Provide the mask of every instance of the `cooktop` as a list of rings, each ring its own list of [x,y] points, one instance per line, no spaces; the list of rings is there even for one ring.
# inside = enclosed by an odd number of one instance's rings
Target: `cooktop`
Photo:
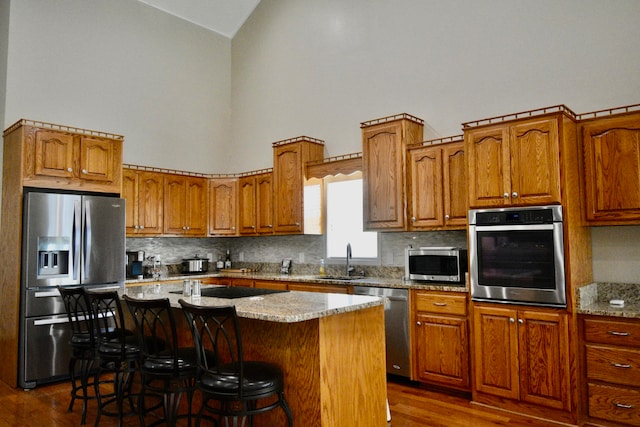
[[[288,290],[266,289],[261,288],[239,287],[203,287],[201,290],[201,296],[206,297],[211,297],[231,299],[256,296],[284,292],[289,292]],[[170,293],[183,293],[180,291],[173,291]]]

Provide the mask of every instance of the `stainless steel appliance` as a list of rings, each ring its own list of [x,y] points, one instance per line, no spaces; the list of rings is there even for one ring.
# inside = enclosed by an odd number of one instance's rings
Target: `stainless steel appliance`
[[[465,274],[468,270],[467,249],[452,247],[425,247],[415,248],[409,247],[405,249],[405,278],[409,280],[415,280],[431,282],[439,282],[463,284],[465,281]]]
[[[408,289],[386,288],[381,288],[362,286],[354,286],[354,294],[359,295],[370,295],[387,298],[385,305],[385,331],[386,353],[386,365],[387,373],[406,377],[410,377],[411,370],[410,363],[409,330]]]
[[[33,388],[38,384],[64,377],[68,374],[70,328],[63,303],[56,286],[119,287],[124,285],[125,275],[125,200],[120,198],[88,195],[48,193],[33,190],[24,193],[20,331],[19,340],[19,363],[18,382],[22,388]]]
[[[183,273],[203,273],[208,271],[209,266],[209,262],[207,258],[201,258],[197,255],[193,258],[187,259],[183,259],[182,263]]]
[[[545,206],[474,210],[469,211],[469,238],[471,295],[473,300],[557,307],[566,307],[566,299],[562,207],[558,205]]]

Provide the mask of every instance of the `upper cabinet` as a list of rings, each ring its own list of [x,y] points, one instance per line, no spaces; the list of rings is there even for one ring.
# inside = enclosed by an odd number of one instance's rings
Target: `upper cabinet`
[[[195,236],[204,237],[207,233],[207,205],[208,187],[206,178],[171,174],[165,174],[164,183],[164,234],[174,235]]]
[[[584,186],[586,219],[591,225],[640,224],[640,112],[636,111],[581,120],[579,124],[579,134],[584,162],[583,180]],[[579,116],[581,117],[598,116],[597,112]]]
[[[4,134],[5,138],[10,134],[14,134],[23,144],[24,155],[23,184],[32,187],[115,193],[120,195],[122,183],[122,150],[123,136],[27,120],[21,120],[6,130]]]
[[[363,189],[364,229],[382,231],[403,230],[407,228],[405,200],[407,195],[405,158],[407,145],[423,141],[423,120],[406,114],[401,114],[361,123],[363,146]]]
[[[240,177],[238,181],[239,217],[239,234],[244,235],[273,234],[273,199],[272,184],[273,172],[263,172]]]
[[[408,228],[413,230],[447,228],[464,228],[467,223],[467,194],[466,165],[463,140],[462,135],[456,137],[427,141],[409,146],[407,151],[408,201],[409,217]]]
[[[209,235],[213,236],[217,235],[232,236],[237,234],[237,193],[238,179],[234,178],[214,178],[209,181]]]
[[[303,198],[305,174],[305,164],[311,161],[322,160],[324,156],[324,141],[304,136],[298,137],[273,143],[274,152],[273,183],[273,204],[274,234],[301,234],[304,230]]]
[[[126,200],[126,236],[147,235],[160,235],[163,231],[163,197],[164,193],[163,174],[157,172],[124,168],[123,175],[122,195]]]
[[[565,121],[569,120],[573,124],[573,113],[564,106],[549,107],[556,112],[548,113],[547,109],[539,110],[464,124],[465,151],[468,159],[469,207],[493,207],[556,204],[561,202],[561,148],[565,134]]]

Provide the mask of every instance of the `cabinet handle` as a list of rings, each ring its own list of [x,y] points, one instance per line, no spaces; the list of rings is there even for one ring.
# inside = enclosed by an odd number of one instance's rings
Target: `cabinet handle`
[[[448,305],[446,303],[438,302],[434,302],[433,304],[434,306],[443,307]]]
[[[508,199],[509,197],[509,193],[505,192],[503,195],[504,200],[505,199]]]
[[[607,332],[611,335],[618,336],[629,336],[632,334],[629,332],[623,332],[613,331],[609,331]]]
[[[190,230],[190,226],[188,226],[187,225],[186,230]]]
[[[236,229],[234,225],[233,227],[232,225],[231,230],[235,230]]]
[[[70,167],[66,169],[68,170],[67,171],[71,173],[72,171],[73,173],[73,169]]]
[[[634,407],[633,405],[629,405],[620,403],[614,403],[615,406],[619,408],[626,409],[633,409]]]
[[[421,326],[423,324],[419,321],[417,321],[416,324],[417,326]]]
[[[517,192],[513,192],[512,194],[512,198],[518,198],[518,194]]]
[[[509,318],[509,322],[511,323],[515,323],[515,319],[513,318]]]
[[[134,229],[139,229],[139,227],[140,226],[136,225],[135,224]]]
[[[86,169],[82,169],[82,173],[85,174],[87,174],[88,173]]]
[[[139,226],[140,229],[144,229],[145,228],[144,225]]]
[[[449,220],[450,219],[450,215],[446,214],[445,217],[446,220]]]
[[[411,219],[412,222],[416,222],[416,217],[414,216],[412,216]]]
[[[518,319],[518,323],[521,324],[525,323],[524,322],[523,319]]]
[[[256,227],[253,225],[251,225],[251,229],[255,229]]]
[[[618,368],[628,369],[632,367],[632,365],[630,364],[625,364],[610,362],[610,365],[615,367]]]
[[[298,222],[295,223],[296,226],[300,226],[300,223]]]
[[[273,226],[274,225],[270,224],[269,223],[268,228],[273,228]]]

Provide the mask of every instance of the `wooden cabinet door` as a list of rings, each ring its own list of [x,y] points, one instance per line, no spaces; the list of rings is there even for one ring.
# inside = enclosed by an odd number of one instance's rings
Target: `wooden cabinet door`
[[[348,294],[352,293],[351,287],[346,286],[332,285],[315,284],[309,283],[288,283],[288,289],[292,291],[318,292],[323,293],[333,293]]]
[[[257,288],[269,289],[282,290],[287,290],[287,282],[283,282],[272,280],[255,280],[254,283],[254,287]]]
[[[237,235],[236,227],[237,207],[237,188],[238,180],[234,179],[212,179],[209,185],[210,190],[209,201],[210,205],[209,222],[209,235]]]
[[[256,176],[255,182],[256,196],[256,216],[257,232],[260,234],[271,234],[274,232],[273,221],[273,204],[272,173],[267,173]]]
[[[74,137],[70,134],[46,130],[37,130],[35,136],[35,146],[34,161],[35,167],[34,174],[42,176],[69,178],[73,178],[75,173],[74,168]]]
[[[137,171],[128,169],[124,169],[123,172],[122,197],[126,200],[125,215],[125,225],[126,235],[135,235],[138,228],[138,206],[139,200],[138,196],[139,176]]]
[[[518,311],[509,308],[477,306],[474,309],[474,357],[475,365],[474,369],[475,387],[477,391],[512,399],[518,399],[519,393],[518,346],[518,336],[516,320]]]
[[[475,129],[465,132],[465,152],[468,157],[468,177],[469,181],[468,190],[469,207],[491,207],[508,205],[511,191],[510,182],[510,157],[508,141],[509,135],[506,126],[491,126],[493,127]]]
[[[518,315],[519,355],[520,377],[520,400],[535,404],[568,411],[570,402],[569,375],[568,321],[566,314],[553,313],[530,310],[519,310]]]
[[[192,236],[205,236],[207,232],[207,222],[208,188],[206,178],[190,177],[186,181],[186,195],[187,199],[185,204],[187,208],[186,221],[186,230],[185,234]]]
[[[586,217],[588,221],[613,224],[636,223],[640,222],[640,113],[594,120],[580,125],[581,141],[584,159],[584,173]]]
[[[557,118],[527,121],[511,126],[509,144],[510,149],[511,181],[511,189],[510,200],[512,204],[540,205],[560,203],[559,136]]]
[[[364,230],[373,230],[383,229],[392,230],[401,230],[406,228],[405,189],[405,151],[402,140],[402,125],[398,121],[363,129],[363,190]]]
[[[301,233],[303,229],[302,193],[303,189],[302,184],[303,179],[301,166],[302,162],[301,151],[301,146],[295,143],[274,147],[274,170],[273,174],[274,184],[274,188],[277,189],[273,199],[274,207],[274,233],[290,234]]]
[[[187,203],[186,191],[187,193],[186,177],[178,175],[167,174],[164,178],[164,213],[163,230],[165,234],[184,234],[186,230]]]
[[[438,146],[428,146],[408,150],[407,157],[409,180],[410,198],[409,202],[410,228],[417,229],[428,227],[438,227],[444,225],[443,206],[443,181],[442,149]]]
[[[468,337],[467,322],[466,318],[421,314],[416,314],[416,357],[417,375],[420,380],[427,382],[435,382],[443,385],[447,385],[462,389],[468,389],[470,385],[469,366]]]
[[[113,182],[117,167],[114,163],[114,146],[111,141],[89,137],[80,137],[80,169],[79,178],[89,180],[96,181]]]
[[[239,216],[239,222],[238,226],[240,235],[249,235],[256,234],[256,183],[255,176],[240,177],[238,182]]]
[[[468,192],[467,177],[467,167],[464,147],[464,143],[447,144],[442,146],[443,172],[443,181],[444,225],[448,227],[463,227],[467,225],[468,221],[468,205],[467,196]]]
[[[138,172],[138,181],[137,214],[139,227],[137,233],[140,234],[161,234],[163,230],[163,205],[164,191],[163,174],[155,172]]]

